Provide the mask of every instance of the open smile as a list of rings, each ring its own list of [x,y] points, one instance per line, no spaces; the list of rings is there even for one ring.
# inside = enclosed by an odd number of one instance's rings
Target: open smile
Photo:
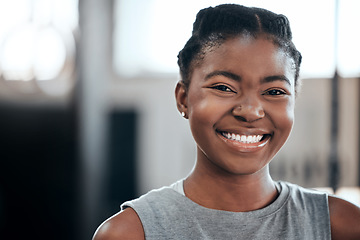
[[[245,134],[240,134],[223,131],[217,131],[218,133],[224,141],[232,147],[241,152],[251,152],[259,150],[267,144],[272,135],[270,134],[253,134],[249,135]]]

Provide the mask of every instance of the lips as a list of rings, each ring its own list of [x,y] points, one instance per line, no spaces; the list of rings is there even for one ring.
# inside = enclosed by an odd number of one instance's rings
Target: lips
[[[239,151],[244,152],[242,151],[249,152],[256,151],[260,149],[266,145],[271,137],[271,134],[265,133],[264,131],[260,131],[252,133],[244,134],[246,133],[238,133],[227,131],[217,131],[218,133],[224,141],[232,147]]]

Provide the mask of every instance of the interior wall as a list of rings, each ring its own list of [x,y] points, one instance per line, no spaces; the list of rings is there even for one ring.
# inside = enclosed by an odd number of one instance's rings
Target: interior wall
[[[359,168],[360,158],[359,154],[360,138],[360,92],[360,78],[353,78],[351,79],[340,79],[339,92],[340,101],[339,124],[339,151],[341,164],[340,165],[340,170],[341,176],[339,184],[342,186],[359,186]]]

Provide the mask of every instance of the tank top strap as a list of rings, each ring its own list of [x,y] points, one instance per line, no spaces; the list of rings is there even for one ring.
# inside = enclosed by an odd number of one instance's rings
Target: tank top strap
[[[183,185],[184,179],[182,179],[170,185],[169,187],[177,192],[182,195],[185,196],[184,188]]]

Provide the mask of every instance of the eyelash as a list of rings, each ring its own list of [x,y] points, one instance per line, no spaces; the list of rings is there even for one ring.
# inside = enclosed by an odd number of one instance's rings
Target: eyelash
[[[262,94],[265,95],[276,96],[285,95],[287,94],[286,91],[279,89],[272,89],[268,90]]]
[[[264,92],[263,95],[276,96],[286,95],[287,93],[287,92],[281,89],[271,89]],[[233,90],[229,87],[225,85],[221,84],[217,85],[215,85],[210,88],[223,92],[230,93],[235,93],[237,92]]]
[[[210,88],[214,89],[224,92],[228,92],[237,93],[229,87],[225,85],[219,84],[221,85],[215,85]]]

